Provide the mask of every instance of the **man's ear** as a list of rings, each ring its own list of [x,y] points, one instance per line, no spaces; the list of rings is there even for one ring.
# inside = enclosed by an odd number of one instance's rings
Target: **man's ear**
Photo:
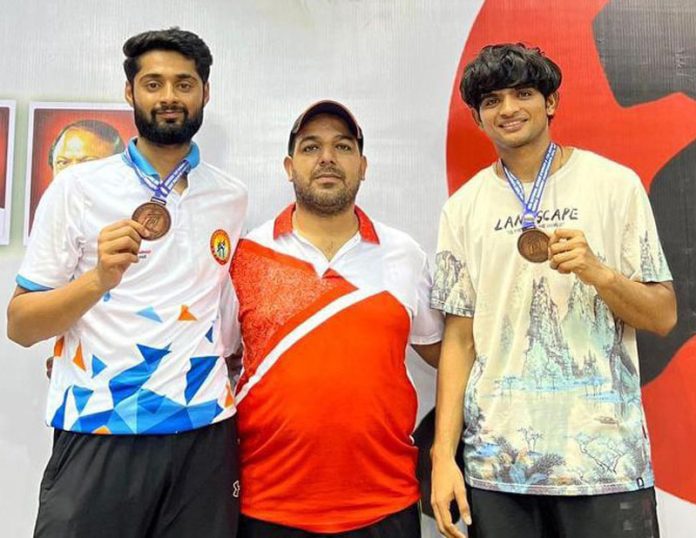
[[[124,96],[126,100],[130,105],[132,108],[134,105],[133,92],[133,88],[131,83],[129,82],[131,81],[126,81],[124,91]]]
[[[360,180],[363,181],[365,180],[368,163],[366,158],[364,155],[361,157],[360,174]]]
[[[549,95],[546,99],[546,112],[548,117],[553,117],[555,114],[559,104],[560,100],[560,95],[557,91]]]
[[[283,165],[285,169],[287,175],[288,181],[292,181],[293,175],[293,162],[292,157],[288,156],[287,155],[284,159]]]
[[[208,102],[210,97],[209,92],[209,82],[206,82],[203,87],[203,103],[205,106]]]
[[[479,128],[482,128],[482,124],[478,110],[474,109],[475,108],[470,108],[470,112],[473,119],[476,124]]]

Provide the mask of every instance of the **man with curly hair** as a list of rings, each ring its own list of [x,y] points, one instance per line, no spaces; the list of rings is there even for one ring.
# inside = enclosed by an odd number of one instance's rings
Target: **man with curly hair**
[[[436,433],[433,449],[432,500],[440,531],[451,538],[464,536],[451,522],[450,503],[455,500],[474,538],[576,537],[658,537],[650,451],[641,399],[636,340],[636,329],[666,335],[676,323],[675,295],[647,196],[639,177],[628,168],[593,153],[553,142],[550,124],[558,108],[561,69],[538,49],[516,44],[487,45],[465,69],[460,92],[478,126],[492,142],[499,159],[467,182],[446,203],[441,216],[432,306],[447,313],[438,377]],[[455,464],[453,454],[463,428],[465,476]]]

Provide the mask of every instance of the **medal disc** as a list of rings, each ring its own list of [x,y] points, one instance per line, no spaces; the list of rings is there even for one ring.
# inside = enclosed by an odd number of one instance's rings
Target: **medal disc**
[[[548,254],[549,236],[544,232],[536,228],[532,228],[522,232],[518,239],[517,245],[519,253],[527,260],[534,263],[541,263],[548,260]]]
[[[146,202],[137,207],[132,215],[132,219],[140,223],[152,234],[145,239],[149,240],[156,240],[162,237],[169,231],[171,224],[171,218],[169,212],[163,204],[154,202]]]

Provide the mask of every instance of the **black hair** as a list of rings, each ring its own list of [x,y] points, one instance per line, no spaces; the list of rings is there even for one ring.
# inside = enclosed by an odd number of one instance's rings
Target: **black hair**
[[[140,68],[139,61],[140,56],[152,50],[164,50],[177,52],[185,57],[194,61],[197,72],[204,84],[208,81],[210,70],[213,60],[210,50],[204,41],[194,33],[175,27],[169,29],[143,32],[128,39],[123,46],[123,51],[126,57],[123,64],[127,80],[132,84],[136,75]]]
[[[537,47],[528,47],[521,43],[514,44],[507,43],[485,46],[479,53],[475,59],[466,65],[460,84],[460,93],[465,103],[478,112],[484,96],[494,91],[508,88],[533,87],[541,93],[545,99],[557,91],[561,84],[562,74],[558,65],[549,58]]]
[[[111,125],[103,121],[94,119],[83,119],[71,123],[63,127],[53,141],[48,153],[48,162],[50,167],[53,168],[53,158],[56,147],[59,141],[66,132],[73,129],[87,131],[93,133],[101,139],[113,145],[113,154],[122,152],[125,148],[125,144],[118,131]]]

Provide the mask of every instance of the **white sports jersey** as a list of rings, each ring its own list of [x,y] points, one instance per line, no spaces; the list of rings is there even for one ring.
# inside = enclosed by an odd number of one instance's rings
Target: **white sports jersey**
[[[47,408],[47,423],[56,428],[86,433],[119,434],[173,433],[201,427],[229,417],[236,412],[223,356],[233,351],[223,344],[234,337],[222,331],[235,325],[221,322],[219,312],[231,309],[228,271],[229,261],[240,233],[247,206],[246,188],[238,181],[199,160],[195,144],[188,157],[193,167],[188,174],[188,188],[180,195],[172,191],[166,204],[172,219],[170,231],[161,239],[142,242],[139,262],[128,267],[122,281],[57,340]],[[16,282],[32,292],[64,286],[97,265],[97,238],[101,229],[117,220],[129,218],[137,206],[150,200],[151,194],[122,155],[70,167],[52,182],[39,204],[27,252]],[[138,167],[149,175],[157,174],[131,143],[128,150]]]

